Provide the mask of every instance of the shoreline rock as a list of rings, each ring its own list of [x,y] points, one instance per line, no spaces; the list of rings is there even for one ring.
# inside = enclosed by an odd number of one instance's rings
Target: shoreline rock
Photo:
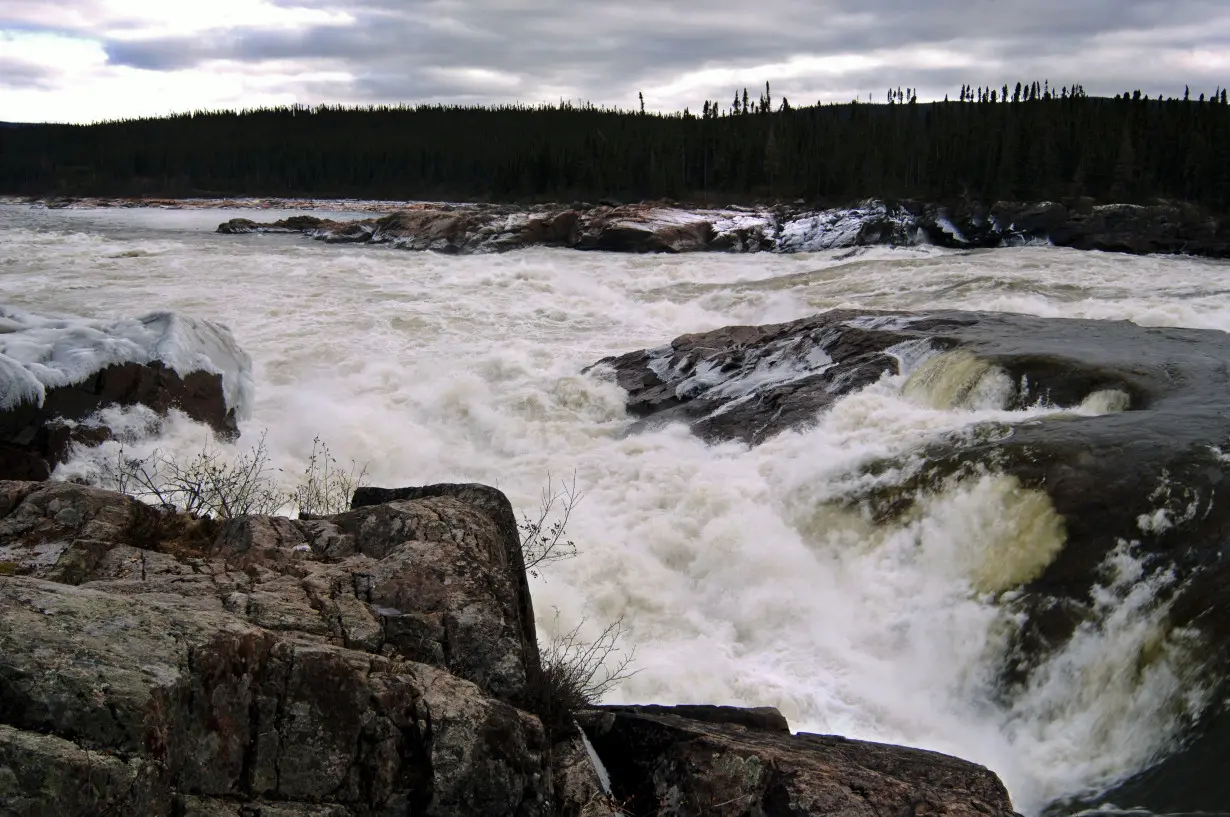
[[[536,246],[559,247],[592,251],[643,253],[722,252],[806,252],[867,246],[911,246],[929,244],[954,249],[983,249],[1046,242],[1062,247],[1138,254],[1179,253],[1219,258],[1230,258],[1230,221],[1190,204],[1124,205],[1097,205],[1076,199],[1072,204],[996,202],[990,205],[970,204],[955,208],[909,201],[894,203],[870,200],[843,208],[811,209],[798,204],[756,208],[694,209],[652,202],[620,205],[529,206],[413,203],[382,217],[340,221],[300,215],[266,224],[238,217],[218,226],[218,234],[299,233],[327,243],[387,244],[396,248],[458,254],[499,252]]]
[[[0,793],[0,810],[18,817],[75,817],[114,812],[166,817],[236,817],[252,813],[323,817],[465,817],[613,817],[630,812],[617,808],[580,734],[550,737],[533,711],[539,659],[528,593],[509,532],[512,508],[499,490],[473,484],[370,491],[347,513],[305,520],[258,516],[217,522],[164,511],[118,494],[69,483],[0,482]],[[943,805],[952,814],[1013,815],[999,779],[978,765],[918,750],[791,734],[779,712],[718,707],[599,708],[578,715],[593,740],[612,745],[656,729],[654,762],[669,760],[669,788],[718,793],[730,789],[726,766],[781,770],[737,791],[807,808],[814,794],[867,810],[880,803]],[[679,803],[673,813],[751,815],[756,799],[709,810]],[[615,794],[645,785],[640,770],[621,767],[610,781]],[[641,798],[633,814],[657,813],[651,800]],[[673,762],[680,753],[704,761],[691,765]],[[639,760],[612,754],[611,763]]]

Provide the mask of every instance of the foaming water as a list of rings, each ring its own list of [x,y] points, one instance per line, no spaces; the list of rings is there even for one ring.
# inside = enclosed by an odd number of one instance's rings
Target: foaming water
[[[595,629],[622,615],[642,670],[613,693],[612,700],[778,705],[796,728],[928,747],[980,761],[1000,773],[1023,812],[1132,773],[1173,740],[1181,714],[1199,706],[1199,688],[1184,676],[1185,634],[1167,633],[1157,593],[1168,577],[1145,575],[1127,547],[1112,559],[1091,625],[1040,668],[1012,702],[1001,701],[996,678],[1017,623],[1012,589],[1044,569],[1062,542],[1062,525],[1046,497],[989,472],[932,488],[897,519],[879,523],[850,499],[871,489],[902,490],[919,467],[910,455],[927,439],[1022,422],[1055,409],[1002,410],[1004,382],[977,363],[900,351],[909,371],[841,400],[811,431],[781,435],[752,450],[737,444],[706,446],[679,426],[625,437],[624,393],[613,384],[578,372],[601,356],[660,344],[684,332],[788,320],[837,306],[901,309],[978,308],[1213,328],[1230,327],[1230,265],[1179,258],[1137,258],[1038,248],[955,253],[926,248],[773,256],[632,256],[534,250],[496,256],[448,257],[369,247],[324,246],[293,235],[216,236],[215,224],[250,211],[40,211],[0,207],[0,293],[19,308],[112,318],[169,308],[227,324],[253,358],[257,397],[241,448],[263,428],[277,467],[299,473],[318,433],[341,458],[366,462],[375,485],[477,480],[499,486],[521,508],[533,508],[547,475],[575,477],[585,496],[569,528],[583,555],[553,567],[532,586],[542,630],[584,619]],[[199,426],[173,419],[155,444],[183,453],[198,450],[209,435]],[[1120,395],[1092,395],[1076,412],[1100,413],[1124,408]],[[867,463],[900,457],[899,469],[867,471]]]

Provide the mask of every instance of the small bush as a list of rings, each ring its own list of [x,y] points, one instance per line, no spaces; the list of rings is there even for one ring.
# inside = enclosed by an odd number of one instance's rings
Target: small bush
[[[121,443],[114,458],[103,463],[95,480],[98,485],[170,509],[181,511],[196,517],[227,519],[245,515],[274,515],[289,505],[296,506],[301,517],[328,515],[346,511],[355,489],[365,484],[367,469],[352,462],[350,470],[340,469],[326,444],[319,437],[315,438],[307,466],[293,491],[287,492],[281,486],[281,469],[272,468],[265,441],[267,432],[262,432],[257,444],[247,452],[228,462],[221,450],[209,444],[184,462],[158,448],[146,457],[132,457]]]
[[[339,469],[326,444],[317,436],[314,440],[308,464],[293,497],[301,518],[342,513],[349,510],[351,499],[356,489],[366,485],[367,466],[359,467],[352,459],[350,471]]]
[[[571,482],[556,490],[552,478],[548,473],[547,483],[542,492],[538,517],[524,515],[519,526],[521,537],[521,548],[526,571],[535,578],[541,577],[541,567],[556,562],[574,558],[577,554],[576,544],[566,537],[566,527],[573,511],[584,495],[577,490],[575,473]]]
[[[540,646],[542,675],[537,697],[539,705],[538,713],[552,742],[573,733],[575,713],[592,705],[621,682],[635,675],[640,670],[634,670],[635,648],[624,650],[618,644],[627,631],[622,618],[607,626],[594,641],[585,641],[580,634],[584,619],[570,631],[559,632],[544,646]]]
[[[275,469],[271,469],[263,431],[255,447],[229,463],[224,459],[222,451],[208,444],[199,452],[183,463],[158,448],[145,458],[130,458],[121,444],[114,462],[105,463],[99,478],[100,485],[167,508],[180,510],[195,516],[225,519],[252,514],[273,515],[287,503],[287,495],[278,489]]]

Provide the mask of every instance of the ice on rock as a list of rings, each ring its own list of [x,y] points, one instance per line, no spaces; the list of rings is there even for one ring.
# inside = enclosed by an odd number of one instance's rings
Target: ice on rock
[[[239,347],[229,329],[220,324],[171,312],[154,312],[138,318],[102,320],[70,316],[44,316],[0,305],[0,410],[9,410],[24,402],[42,405],[48,389],[78,384],[109,366],[130,363],[145,364],[158,360],[182,377],[198,371],[221,375],[226,404],[242,419],[250,415],[254,390],[251,357]]]

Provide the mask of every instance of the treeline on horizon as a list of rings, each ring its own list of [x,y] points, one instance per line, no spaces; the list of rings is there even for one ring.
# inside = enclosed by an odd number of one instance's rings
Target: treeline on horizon
[[[295,196],[496,201],[539,201],[671,199],[707,203],[802,199],[818,203],[839,203],[869,196],[950,201],[969,199],[1037,200],[1087,196],[1102,201],[1182,200],[1221,210],[1230,210],[1230,114],[1226,90],[1153,99],[1137,91],[1113,97],[1090,97],[1080,85],[1053,88],[1045,82],[995,88],[963,86],[955,99],[920,104],[913,89],[889,89],[882,101],[803,106],[773,100],[769,84],[753,99],[744,88],[730,103],[704,102],[699,113],[658,114],[581,105],[302,107],[202,112],[86,125],[19,125],[0,129],[0,193],[23,195],[176,196]]]

